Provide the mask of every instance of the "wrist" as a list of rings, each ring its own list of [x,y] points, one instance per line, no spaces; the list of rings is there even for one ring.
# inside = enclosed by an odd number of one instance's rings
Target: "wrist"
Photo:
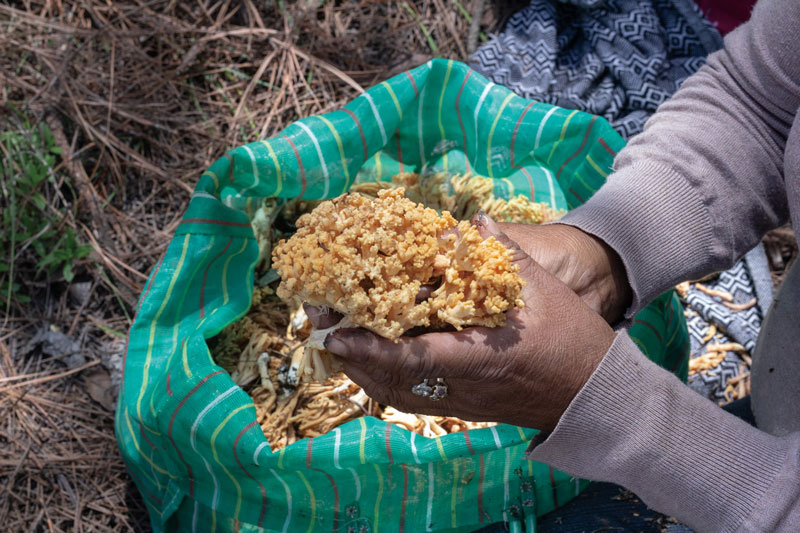
[[[626,310],[630,307],[632,299],[632,291],[623,262],[615,250],[602,240],[592,235],[579,230],[590,239],[599,247],[603,272],[602,290],[604,294],[601,298],[602,303],[600,313],[609,324],[614,324],[623,318]]]
[[[575,257],[577,268],[583,269],[580,275],[583,283],[574,288],[594,310],[610,324],[614,324],[623,318],[625,311],[631,304],[632,292],[624,265],[616,251],[603,240],[574,226],[556,223],[562,229],[564,241]]]
[[[580,341],[580,356],[571,360],[559,377],[560,387],[555,387],[550,405],[551,411],[549,415],[538,428],[546,432],[551,431],[555,428],[562,415],[591,378],[614,343],[617,335],[608,323],[594,313],[594,319],[582,322],[580,327],[586,332]]]
[[[504,223],[499,224],[503,232],[513,240],[541,266],[579,295],[588,306],[602,316],[608,323],[613,324],[621,319],[625,311],[630,305],[632,294],[623,262],[615,251],[602,240],[574,226],[559,221],[539,226]]]

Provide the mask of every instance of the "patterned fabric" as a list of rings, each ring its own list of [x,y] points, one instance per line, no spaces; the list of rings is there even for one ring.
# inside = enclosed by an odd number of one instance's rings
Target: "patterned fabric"
[[[472,59],[474,69],[494,82],[505,85],[523,97],[604,116],[623,137],[628,138],[641,131],[645,122],[655,109],[675,92],[684,79],[699,69],[708,54],[720,48],[723,44],[719,33],[703,16],[691,0],[573,0],[569,3],[550,0],[533,0],[530,5],[513,15],[503,32],[478,49]]]
[[[697,284],[691,284],[685,300],[687,324],[689,328],[692,358],[705,354],[709,345],[737,343],[745,347],[749,356],[755,346],[763,318],[772,301],[772,284],[763,245],[759,245],[729,270],[723,272],[714,280],[703,283],[708,289],[732,296],[731,304],[738,305],[754,304],[746,309],[735,310],[725,304],[722,296],[713,296],[697,288]],[[688,382],[691,387],[702,395],[721,403],[729,401],[725,394],[728,381],[744,372],[749,372],[749,365],[740,352],[727,351],[724,359],[715,367],[690,375]]]
[[[272,452],[257,422],[253,402],[210,357],[206,340],[246,313],[250,305],[258,252],[249,218],[263,197],[319,199],[334,197],[347,190],[354,181],[386,180],[404,170],[478,173],[496,179],[495,195],[525,194],[560,208],[579,205],[602,185],[623,140],[602,118],[520,98],[508,89],[492,83],[459,62],[436,60],[375,86],[342,109],[294,122],[276,137],[232,149],[202,175],[184,217],[163,258],[150,277],[131,328],[116,419],[116,435],[130,474],[141,492],[155,530],[242,531],[263,527],[280,531],[426,531],[475,527],[521,514],[544,513],[571,500],[587,484],[523,456],[534,430],[505,425],[428,439],[369,416],[351,421],[320,437],[301,440],[277,452]],[[670,290],[640,313],[630,334],[651,359],[685,377],[688,354],[688,336],[677,297]]]

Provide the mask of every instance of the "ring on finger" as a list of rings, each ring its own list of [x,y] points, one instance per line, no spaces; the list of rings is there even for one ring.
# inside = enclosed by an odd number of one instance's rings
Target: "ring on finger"
[[[411,392],[416,395],[429,398],[432,401],[439,401],[447,397],[448,393],[448,387],[443,378],[436,378],[436,382],[431,385],[429,382],[430,380],[426,378],[420,383],[413,386],[412,385]]]

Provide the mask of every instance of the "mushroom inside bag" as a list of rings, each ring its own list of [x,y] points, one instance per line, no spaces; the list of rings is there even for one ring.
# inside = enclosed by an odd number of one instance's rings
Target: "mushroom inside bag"
[[[447,180],[441,173],[425,178],[413,173],[395,176],[393,184],[366,184],[354,187],[350,193],[322,203],[297,219],[297,233],[273,247],[273,265],[282,280],[277,289],[278,296],[285,301],[326,307],[343,315],[346,319],[327,333],[338,327],[363,327],[394,341],[410,329],[504,325],[507,310],[525,305],[518,296],[524,284],[511,260],[512,253],[494,238],[484,239],[468,220],[457,221],[444,207],[449,207],[468,218],[484,206],[490,215],[505,221],[554,220],[558,214],[519,195],[510,202],[495,198],[485,184],[491,180],[479,177],[457,176]],[[305,355],[292,364],[298,379],[321,381],[335,365],[321,344],[325,336],[312,334]],[[434,286],[429,298],[419,301],[418,295],[422,287]],[[437,209],[415,202],[411,198],[428,202]]]
[[[282,278],[275,294],[269,287],[256,287],[253,307],[240,323],[233,323],[220,337],[239,336],[218,344],[223,347],[233,343],[244,347],[238,358],[212,349],[221,365],[231,369],[231,377],[254,397],[259,422],[273,449],[278,449],[302,438],[319,436],[350,420],[365,415],[376,416],[428,438],[491,425],[465,421],[451,417],[432,417],[401,412],[370,400],[361,389],[342,374],[336,358],[324,349],[324,339],[329,333],[343,327],[364,327],[392,340],[411,330],[503,325],[507,310],[525,305],[518,297],[524,284],[511,260],[511,252],[493,238],[484,240],[468,220],[457,221],[446,208],[468,219],[481,208],[501,221],[552,221],[561,214],[521,196],[508,201],[494,197],[484,177],[400,174],[390,183],[370,183],[354,186],[349,194],[299,208],[296,204],[287,205],[281,214],[297,232],[281,241],[261,226],[258,241],[269,238],[274,270]],[[323,330],[314,330],[302,307],[303,302],[332,309],[345,317],[338,324]],[[420,288],[434,285],[429,297],[419,302]],[[265,279],[262,271],[255,278]]]

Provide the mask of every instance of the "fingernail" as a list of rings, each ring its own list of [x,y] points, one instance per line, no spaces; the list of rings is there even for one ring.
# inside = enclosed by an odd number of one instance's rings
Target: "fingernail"
[[[481,209],[476,215],[476,225],[479,229],[483,229],[496,236],[502,233],[497,224],[492,218]]]
[[[487,227],[486,226],[488,219],[488,215],[481,209],[479,209],[476,215],[475,220],[475,225],[479,228]]]
[[[330,333],[332,334],[327,335],[323,343],[324,346],[327,350],[335,355],[346,358],[349,354],[349,349],[346,343],[341,340],[335,336],[335,333]]]

